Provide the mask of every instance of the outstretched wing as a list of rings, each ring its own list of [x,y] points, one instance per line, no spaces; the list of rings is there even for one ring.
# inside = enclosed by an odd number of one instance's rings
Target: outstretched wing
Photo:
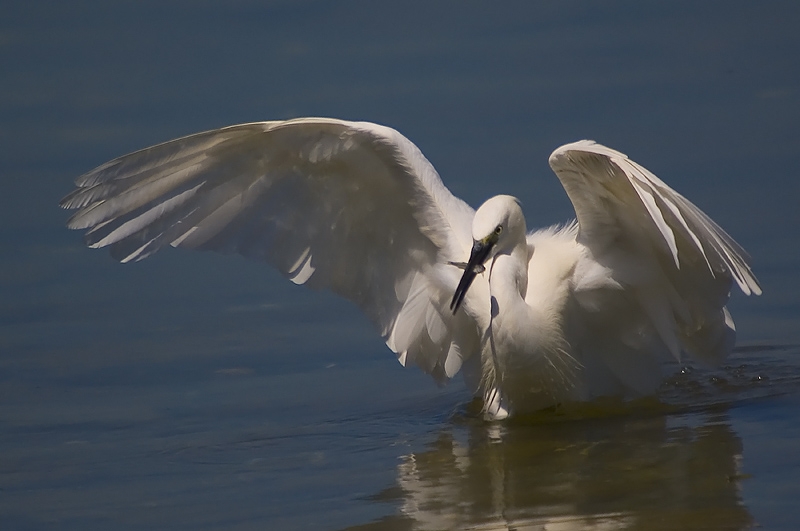
[[[463,259],[471,244],[469,229],[474,211],[445,188],[432,165],[413,144],[395,130],[380,125],[316,118],[294,120],[243,124],[192,135],[151,147],[111,161],[76,179],[77,188],[62,200],[61,207],[78,210],[67,223],[71,229],[88,229],[85,240],[90,247],[110,247],[112,256],[123,262],[142,260],[166,246],[233,252],[272,264],[295,283],[330,289],[357,304],[369,316],[403,364],[415,363],[438,379],[450,378],[460,367],[464,341],[471,341],[469,316],[452,316],[446,305],[461,272],[446,263]]]
[[[577,267],[574,289],[587,317],[599,305],[607,304],[605,315],[613,320],[614,334],[633,344],[647,336],[645,329],[654,330],[664,345],[678,358],[682,349],[704,360],[718,361],[724,358],[732,347],[734,336],[733,322],[725,307],[733,281],[747,294],[761,294],[761,289],[748,263],[750,258],[739,245],[702,211],[647,170],[617,151],[590,141],[581,141],[558,148],[550,157],[550,164],[560,180],[575,208],[578,224],[577,241],[585,247],[587,259]]]

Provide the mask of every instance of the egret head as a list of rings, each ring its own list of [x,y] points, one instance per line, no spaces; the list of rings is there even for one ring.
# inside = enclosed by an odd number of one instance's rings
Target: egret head
[[[473,245],[469,260],[451,302],[451,310],[455,313],[463,300],[469,287],[477,274],[482,273],[485,269],[484,264],[491,258],[500,252],[510,251],[525,234],[525,222],[519,201],[514,197],[506,195],[499,195],[489,199],[478,209],[474,217],[472,227]]]

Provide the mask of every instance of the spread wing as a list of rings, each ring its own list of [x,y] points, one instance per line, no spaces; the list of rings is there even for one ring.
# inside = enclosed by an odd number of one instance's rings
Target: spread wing
[[[733,281],[745,294],[761,294],[761,289],[749,265],[749,256],[734,240],[702,211],[647,170],[621,153],[590,141],[581,141],[558,148],[550,157],[550,165],[560,180],[575,208],[578,225],[577,242],[584,246],[586,258],[577,266],[573,289],[583,310],[583,317],[608,330],[608,336],[620,337],[633,352],[644,349],[648,331],[657,336],[673,355],[678,357],[682,350],[708,361],[721,361],[733,347],[734,331],[733,322],[725,307]]]
[[[464,312],[455,317],[446,309],[461,272],[447,263],[463,259],[471,245],[470,227],[474,211],[445,188],[435,170],[413,143],[392,129],[377,125],[316,118],[243,124],[188,136],[117,158],[76,179],[77,188],[62,200],[61,207],[78,210],[67,223],[71,229],[86,229],[86,243],[91,247],[110,247],[112,256],[123,262],[142,260],[166,246],[233,252],[270,263],[297,284],[329,289],[356,303],[369,316],[402,364],[415,363],[441,381],[457,373],[469,342],[477,341],[475,322]]]

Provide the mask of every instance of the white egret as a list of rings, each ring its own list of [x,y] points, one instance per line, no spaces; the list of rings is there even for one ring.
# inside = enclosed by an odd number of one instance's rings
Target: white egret
[[[86,242],[92,248],[110,246],[112,256],[123,262],[142,260],[166,246],[233,252],[272,264],[295,283],[329,289],[354,302],[367,314],[403,366],[416,365],[443,383],[462,370],[469,387],[484,398],[484,411],[489,418],[608,395],[634,396],[652,393],[661,381],[664,359],[688,354],[705,362],[721,362],[733,347],[735,328],[725,305],[734,281],[745,294],[761,292],[744,250],[696,206],[621,153],[587,140],[561,146],[549,160],[574,206],[577,220],[528,233],[519,201],[505,194],[489,199],[476,211],[451,194],[420,150],[396,130],[371,123],[319,118],[303,118],[237,125],[184,137],[117,158],[77,178],[77,188],[61,201],[63,208],[78,209],[67,224],[71,229],[87,229]]]

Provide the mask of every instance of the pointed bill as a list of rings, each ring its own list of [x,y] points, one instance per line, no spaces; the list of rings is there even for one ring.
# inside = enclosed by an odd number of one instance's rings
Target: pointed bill
[[[451,301],[450,307],[454,315],[460,306],[469,288],[477,274],[482,273],[485,269],[484,264],[488,258],[494,243],[488,239],[474,242],[468,263],[464,267],[464,272],[461,278]],[[460,267],[462,264],[452,264]]]

